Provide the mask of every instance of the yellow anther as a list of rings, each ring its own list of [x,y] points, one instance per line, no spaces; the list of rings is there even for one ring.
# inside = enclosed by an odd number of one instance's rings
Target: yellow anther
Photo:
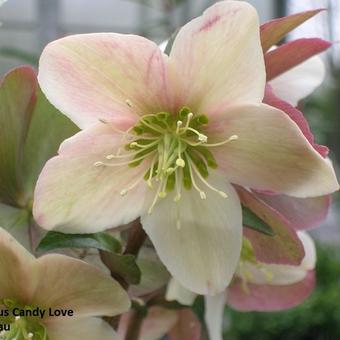
[[[183,168],[185,167],[185,161],[183,159],[179,158],[176,160],[176,165]]]

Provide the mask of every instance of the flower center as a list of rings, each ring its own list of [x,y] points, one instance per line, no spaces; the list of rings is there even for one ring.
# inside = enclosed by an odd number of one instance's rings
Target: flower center
[[[1,323],[8,326],[3,328],[3,329],[0,333],[0,340],[48,340],[47,330],[45,326],[41,323],[41,319],[39,317],[31,316],[33,311],[34,307],[30,306],[25,306],[18,304],[15,300],[7,299],[2,299],[0,303],[2,311]],[[26,316],[17,315],[22,313]]]
[[[209,175],[209,168],[216,169],[217,165],[216,159],[209,149],[223,145],[239,138],[234,135],[223,141],[212,144],[208,143],[208,137],[203,133],[208,123],[207,115],[194,115],[188,107],[183,107],[175,116],[167,112],[162,112],[142,116],[137,124],[125,133],[125,137],[131,138],[124,148],[124,154],[121,149],[115,154],[107,155],[105,159],[113,163],[97,161],[94,166],[121,166],[126,165],[133,167],[140,165],[144,160],[148,159],[151,165],[136,182],[121,191],[121,195],[125,195],[144,179],[151,189],[156,187],[155,197],[149,209],[150,214],[159,199],[166,197],[169,192],[175,191],[174,202],[180,202],[182,186],[186,189],[195,189],[202,199],[206,199],[206,194],[202,187],[203,186],[226,198],[226,193],[214,187],[206,180]]]

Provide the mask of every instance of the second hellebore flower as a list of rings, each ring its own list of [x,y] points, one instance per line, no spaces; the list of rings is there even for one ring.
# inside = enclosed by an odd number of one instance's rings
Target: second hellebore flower
[[[244,1],[222,1],[209,8],[204,14],[185,25],[177,35],[169,57],[162,53],[156,44],[140,36],[106,33],[69,36],[51,43],[45,48],[40,61],[39,82],[48,99],[83,130],[62,144],[58,156],[48,162],[40,175],[35,194],[34,216],[41,227],[68,232],[95,232],[127,223],[140,216],[143,226],[153,243],[161,259],[175,278],[184,286],[197,293],[212,294],[223,291],[230,281],[236,268],[240,254],[242,239],[242,218],[240,202],[231,183],[253,188],[301,197],[322,195],[338,190],[338,185],[332,166],[316,152],[293,121],[282,111],[261,103],[264,95],[266,76],[259,34],[259,24],[256,10]]]
[[[0,339],[11,340],[70,340],[81,339],[85,340],[94,339],[108,340],[117,339],[117,335],[106,322],[97,317],[105,315],[110,316],[116,315],[128,310],[130,302],[127,294],[116,281],[93,266],[79,260],[62,255],[49,254],[36,259],[7,232],[0,227],[0,308],[1,312],[0,321],[3,328],[0,334]],[[73,312],[64,316],[60,315],[60,310]]]

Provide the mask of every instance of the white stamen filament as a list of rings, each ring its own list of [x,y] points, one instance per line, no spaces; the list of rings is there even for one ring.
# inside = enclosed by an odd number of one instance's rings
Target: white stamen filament
[[[133,184],[126,188],[121,190],[120,194],[121,196],[125,196],[128,192],[135,188],[137,185],[141,183],[144,178],[144,173],[143,176],[142,176],[136,180]]]
[[[224,145],[232,141],[234,141],[238,139],[239,138],[238,135],[233,135],[224,141],[218,143],[210,144],[204,144],[204,146],[209,147],[215,147]]]
[[[225,192],[221,191],[214,187],[205,180],[204,178],[195,166],[193,164],[193,168],[196,174],[199,178],[207,187],[213,191],[218,193],[219,194],[224,198],[227,198],[228,196]]]
[[[200,189],[196,183],[196,182],[193,175],[192,167],[196,168],[195,167],[194,164],[188,159],[188,164],[190,175],[191,180],[194,188],[199,192],[201,199],[206,199],[206,195],[204,191]]]
[[[138,162],[139,161],[145,159],[146,155],[144,155],[140,157],[135,159],[132,159],[128,161],[121,163],[114,163],[110,164],[99,161],[94,163],[94,166],[97,167],[102,167],[100,166],[107,167],[114,167],[128,165],[132,163]],[[151,155],[155,153],[156,151],[157,150],[153,150],[147,155]]]

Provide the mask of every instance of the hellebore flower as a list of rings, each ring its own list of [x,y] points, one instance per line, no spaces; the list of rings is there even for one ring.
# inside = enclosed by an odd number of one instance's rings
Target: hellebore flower
[[[224,293],[205,297],[205,319],[211,340],[218,340],[222,339],[222,328],[224,309],[226,304],[237,310],[246,311],[275,311],[282,310],[296,306],[308,297],[314,288],[315,284],[315,274],[316,252],[314,242],[310,236],[304,232],[299,232],[298,235],[304,247],[305,255],[301,263],[297,266],[289,265],[273,264],[261,263],[256,259],[251,242],[244,237],[240,260],[233,281]],[[187,290],[174,280],[169,283],[167,294],[167,300],[176,300],[185,305],[191,305],[196,297],[195,294]]]
[[[258,17],[254,8],[245,2],[233,1],[221,1],[209,8],[202,16],[190,22],[180,30],[175,40],[169,57],[162,53],[156,44],[142,37],[109,33],[77,35],[64,38],[50,43],[41,55],[38,80],[48,100],[84,130],[62,143],[58,156],[47,162],[38,180],[33,213],[38,223],[47,230],[56,229],[66,232],[94,232],[121,225],[139,217],[159,256],[173,276],[184,286],[198,293],[212,295],[224,290],[230,281],[238,263],[242,241],[242,219],[240,202],[231,183],[300,197],[323,195],[338,190],[338,185],[332,166],[315,151],[305,138],[296,124],[283,112],[262,103],[265,88],[266,76],[260,39]]]
[[[112,315],[119,314],[128,310],[130,304],[127,293],[109,276],[103,273],[95,267],[79,260],[62,255],[52,254],[46,255],[36,259],[1,227],[0,229],[0,269],[1,273],[0,282],[0,302],[2,311],[1,318],[1,324],[9,325],[9,330],[3,330],[0,334],[0,339],[12,340],[17,339],[48,340],[101,339],[110,340],[115,338],[115,333],[108,324],[95,316]],[[20,310],[31,311],[36,309],[44,313],[39,316],[17,316]],[[53,316],[49,314],[56,314],[56,310],[73,310],[73,316],[62,317]]]

